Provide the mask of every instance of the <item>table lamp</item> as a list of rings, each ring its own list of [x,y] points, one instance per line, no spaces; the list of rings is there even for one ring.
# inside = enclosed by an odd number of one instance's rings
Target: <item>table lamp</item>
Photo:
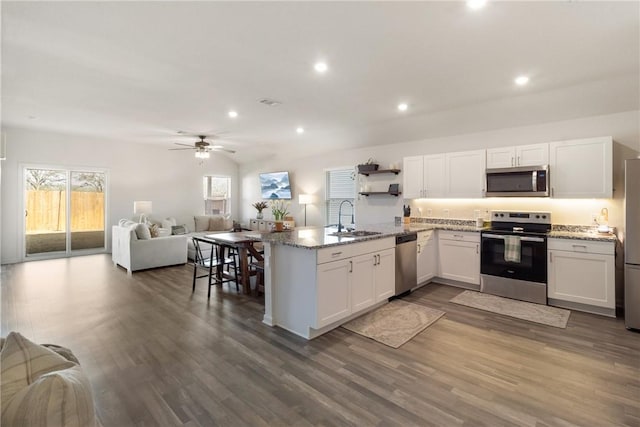
[[[312,196],[307,194],[300,194],[298,200],[299,205],[304,205],[304,226],[306,226],[306,206],[307,204],[311,204],[312,200]]]
[[[143,218],[145,223],[148,217],[152,212],[152,201],[134,201],[134,215],[140,215],[139,222],[143,224]]]

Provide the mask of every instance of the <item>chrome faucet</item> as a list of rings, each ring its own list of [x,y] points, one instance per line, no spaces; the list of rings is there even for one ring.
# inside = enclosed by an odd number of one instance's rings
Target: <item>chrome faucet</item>
[[[338,221],[338,232],[339,234],[342,230],[343,225],[342,227],[341,219],[342,215],[341,211],[342,207],[345,202],[351,205],[352,210],[351,215],[351,222],[353,225],[354,221],[354,207],[352,203],[347,199],[346,199],[341,202],[339,206]]]

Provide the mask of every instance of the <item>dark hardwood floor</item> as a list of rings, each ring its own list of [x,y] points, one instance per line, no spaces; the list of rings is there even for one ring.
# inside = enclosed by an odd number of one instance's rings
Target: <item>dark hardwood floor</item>
[[[448,303],[461,289],[432,283],[408,296],[405,300],[446,311],[446,315],[399,349],[390,348],[340,328],[309,342],[282,330],[262,325],[263,303],[259,297],[244,296],[233,287],[214,288],[209,302],[203,282],[192,296],[190,265],[136,272],[129,278],[124,270],[113,266],[109,254],[2,266],[1,334],[17,330],[35,342],[60,344],[72,348],[92,382],[99,417],[104,426],[320,425],[521,426],[640,426],[640,334],[625,330],[623,321],[573,311],[566,330],[539,325]]]

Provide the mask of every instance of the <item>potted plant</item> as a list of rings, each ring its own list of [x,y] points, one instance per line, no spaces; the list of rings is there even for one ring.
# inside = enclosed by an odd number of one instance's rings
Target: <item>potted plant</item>
[[[275,222],[275,226],[276,231],[283,231],[283,223],[285,216],[289,215],[288,208],[290,203],[283,200],[278,199],[270,201],[271,205],[272,212]]]
[[[252,205],[258,212],[256,218],[258,219],[262,219],[263,217],[262,211],[268,207],[267,203],[263,201],[258,201],[260,202],[256,202]]]
[[[372,158],[369,158],[366,163],[357,165],[359,173],[363,173],[370,172],[378,170],[379,166]]]

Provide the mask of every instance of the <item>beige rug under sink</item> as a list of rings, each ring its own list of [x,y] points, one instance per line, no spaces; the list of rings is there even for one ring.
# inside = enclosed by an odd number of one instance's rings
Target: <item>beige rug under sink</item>
[[[569,310],[505,298],[484,293],[466,290],[450,300],[450,302],[512,317],[532,322],[565,329],[571,312]]]
[[[343,328],[372,339],[394,348],[398,348],[443,316],[445,312],[420,305],[399,300],[395,300],[377,309],[342,325]]]

